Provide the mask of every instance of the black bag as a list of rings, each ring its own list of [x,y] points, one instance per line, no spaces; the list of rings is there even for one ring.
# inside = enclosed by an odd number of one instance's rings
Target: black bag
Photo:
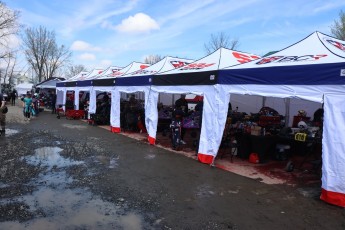
[[[2,109],[2,113],[5,114],[8,112],[8,107],[6,106],[5,105]]]

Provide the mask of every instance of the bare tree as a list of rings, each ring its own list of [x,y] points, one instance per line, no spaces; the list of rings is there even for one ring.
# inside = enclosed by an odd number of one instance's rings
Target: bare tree
[[[12,52],[8,50],[9,48],[8,44],[12,36],[18,33],[20,26],[18,22],[19,16],[19,11],[16,11],[11,9],[6,6],[6,4],[0,1],[0,47],[1,49],[0,58],[2,58],[7,56]]]
[[[71,52],[63,45],[59,47],[57,47],[56,43],[55,43],[49,53],[47,61],[44,64],[44,72],[46,77],[49,78],[53,77],[58,73],[57,70],[61,67],[66,64],[66,65],[70,63]]]
[[[331,26],[331,33],[337,38],[341,40],[345,40],[345,13],[342,11],[340,11],[339,16],[339,21],[335,20],[333,26]]]
[[[3,77],[3,83],[4,85],[7,81],[11,84],[13,82],[14,74],[14,69],[16,65],[17,59],[16,54],[17,53],[13,52],[11,53],[10,53],[5,57],[2,59],[5,63],[6,67],[4,68]]]
[[[67,71],[65,73],[66,77],[69,78],[70,78],[77,75],[78,74],[83,71],[87,71],[86,67],[82,65],[71,65],[67,67]]]
[[[71,56],[71,52],[63,45],[59,47],[56,42],[55,35],[54,31],[48,31],[45,27],[40,26],[39,28],[30,28],[26,29],[23,38],[24,53],[28,62],[37,75],[38,79],[38,82],[53,77],[57,70],[62,67],[67,63],[68,63]]]
[[[239,46],[239,42],[238,39],[236,39],[230,40],[230,37],[226,34],[222,32],[221,32],[217,34],[211,34],[211,37],[209,42],[204,44],[204,47],[207,55],[222,47],[224,48],[228,48],[229,49],[234,50]]]
[[[148,64],[152,64],[151,65],[156,63],[163,59],[160,55],[148,55],[146,58],[145,56],[144,63]]]
[[[13,70],[14,66],[12,66],[10,61],[13,57],[13,51],[9,44],[10,44],[10,40],[14,35],[18,33],[20,26],[18,22],[19,16],[19,12],[11,9],[6,6],[7,5],[0,0],[0,60],[2,65],[6,66],[4,71],[1,70],[0,77],[0,93],[2,90],[1,86],[7,84],[7,79],[11,80],[10,78],[13,74]]]

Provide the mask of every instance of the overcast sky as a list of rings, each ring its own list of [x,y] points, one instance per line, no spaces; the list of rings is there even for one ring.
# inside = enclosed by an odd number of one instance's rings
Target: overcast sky
[[[285,1],[273,0],[134,0],[4,0],[8,7],[21,11],[20,22],[28,27],[44,26],[51,31],[55,31],[58,44],[68,46],[73,52],[73,64],[82,64],[89,69],[97,67],[105,68],[111,66],[126,66],[133,61],[142,62],[147,55],[175,56],[183,58],[200,59],[206,55],[204,45],[210,40],[211,34],[216,34],[222,32],[228,34],[231,39],[235,38],[239,40],[238,50],[259,55],[263,55],[271,51],[280,50],[300,40],[316,31],[331,35],[330,28],[339,17],[340,10],[345,11],[345,0],[291,0]]]

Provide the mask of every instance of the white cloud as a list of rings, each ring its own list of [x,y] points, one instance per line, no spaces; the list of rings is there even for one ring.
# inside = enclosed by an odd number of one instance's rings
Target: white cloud
[[[96,56],[94,54],[88,53],[84,53],[80,55],[79,54],[79,59],[82,60],[88,61],[91,60],[96,60]]]
[[[152,30],[158,30],[159,26],[157,22],[149,16],[143,13],[138,13],[133,16],[131,16],[123,20],[122,20],[121,24],[117,25],[115,29],[121,32],[134,33],[139,33],[148,32]]]
[[[137,4],[138,0],[123,1],[103,0],[89,0],[82,3],[78,1],[66,1],[69,7],[63,7],[66,9],[78,9],[68,12],[64,13],[59,19],[60,24],[59,28],[59,32],[63,34],[67,38],[75,36],[75,34],[81,31],[97,26],[109,18],[115,17],[124,13],[131,11]]]
[[[105,69],[106,68],[107,68],[112,65],[112,61],[110,60],[109,60],[103,59],[105,60],[101,60],[100,64],[98,65]]]
[[[71,46],[71,50],[78,51],[100,51],[101,49],[99,47],[93,46],[90,44],[86,42],[79,40],[76,41],[75,40]]]

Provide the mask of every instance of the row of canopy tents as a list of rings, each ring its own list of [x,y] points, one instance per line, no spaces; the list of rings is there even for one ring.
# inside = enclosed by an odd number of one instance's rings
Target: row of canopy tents
[[[90,91],[90,103],[96,103],[96,90],[104,90],[112,92],[111,119],[111,131],[120,133],[119,106],[119,91],[132,92],[138,91],[145,92],[145,122],[148,132],[148,139],[151,144],[155,143],[158,119],[157,103],[159,93],[191,93],[204,96],[204,106],[202,115],[203,123],[201,129],[198,158],[200,162],[209,164],[213,163],[219,148],[227,116],[228,104],[233,95],[257,95],[265,97],[290,98],[303,99],[323,104],[324,114],[322,149],[322,188],[321,199],[329,203],[345,207],[345,137],[342,133],[345,129],[345,42],[319,32],[314,32],[302,40],[288,47],[266,57],[261,58],[255,55],[229,50],[222,48],[199,60],[172,70],[126,77],[122,75],[115,77],[103,77],[91,80],[57,83],[58,94],[66,94],[66,90],[77,90],[86,89]],[[90,106],[90,112],[95,112],[95,108]]]

